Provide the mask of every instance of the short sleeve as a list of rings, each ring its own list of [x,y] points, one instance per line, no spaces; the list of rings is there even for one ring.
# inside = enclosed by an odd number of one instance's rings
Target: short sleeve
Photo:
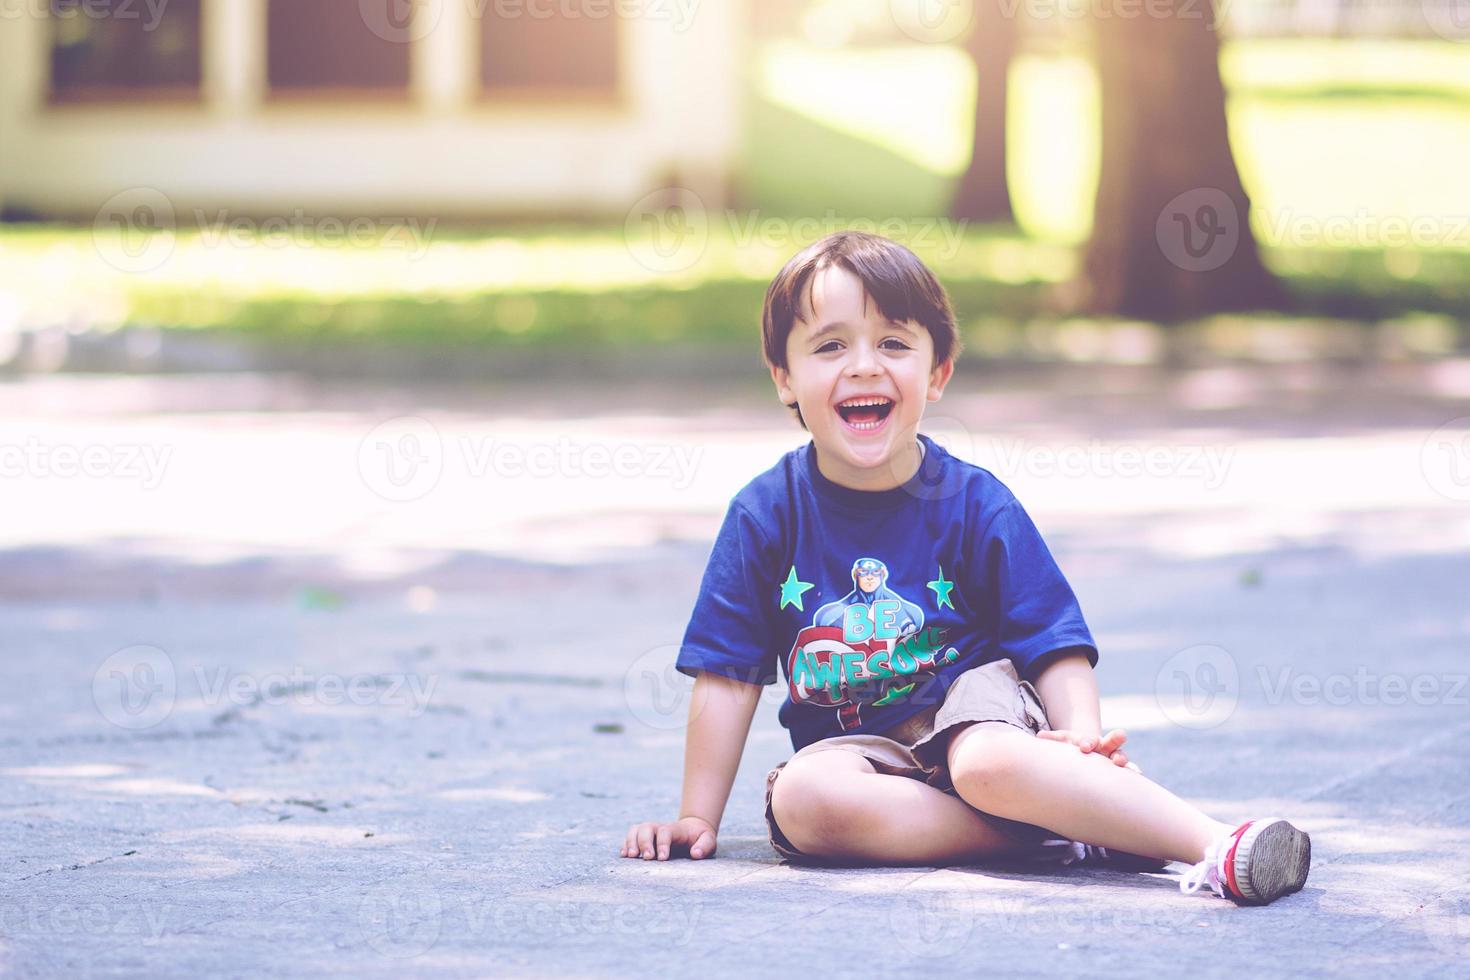
[[[776,582],[774,571],[777,559],[754,516],[737,502],[731,504],[716,539],[676,662],[676,669],[691,676],[702,670],[754,684],[776,683],[779,654],[773,642],[773,625],[767,612]]]
[[[1021,676],[1032,679],[1046,664],[1048,654],[1067,648],[1081,648],[1095,666],[1098,656],[1096,646],[1074,593],[1036,527],[1019,502],[1012,500],[997,513],[986,530],[980,554],[989,593],[986,605],[998,619],[996,633],[1001,654],[1012,660]]]

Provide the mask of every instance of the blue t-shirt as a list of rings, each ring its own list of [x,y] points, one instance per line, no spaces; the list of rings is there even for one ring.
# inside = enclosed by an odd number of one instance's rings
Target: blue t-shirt
[[[832,735],[883,731],[941,699],[956,677],[974,666],[1009,657],[1023,677],[1033,678],[1057,651],[1079,647],[1095,665],[1098,654],[1077,600],[1032,521],[1009,490],[987,470],[956,458],[921,434],[926,453],[918,473],[904,486],[874,493],[836,485],[819,472],[812,443],[789,453],[734,496],[717,537],[675,666],[687,675],[703,670],[761,685],[785,679],[788,695],[778,714],[796,749]]]

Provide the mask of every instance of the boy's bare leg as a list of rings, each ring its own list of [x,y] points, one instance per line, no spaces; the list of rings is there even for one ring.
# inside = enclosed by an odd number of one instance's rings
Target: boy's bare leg
[[[1151,780],[1096,754],[1081,752],[1071,744],[1040,739],[1005,723],[976,723],[957,729],[948,746],[949,770],[957,791],[967,803],[988,813],[1041,826],[1069,839],[1145,856],[1194,863],[1203,860],[1207,846],[1233,828],[1214,820]]]
[[[853,752],[835,749],[817,752],[788,764],[777,777],[772,792],[772,811],[783,834],[802,853],[873,864],[940,865],[976,860],[1018,850],[1022,845],[1000,832],[960,799],[913,778],[878,773],[867,759]]]

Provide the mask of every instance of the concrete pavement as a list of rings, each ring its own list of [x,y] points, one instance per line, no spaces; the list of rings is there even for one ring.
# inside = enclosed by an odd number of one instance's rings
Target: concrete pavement
[[[660,391],[445,392],[321,389],[295,378],[173,379],[57,378],[0,385],[0,445],[33,449],[0,483],[7,520],[0,534],[0,807],[11,832],[0,838],[0,965],[13,976],[276,975],[615,976],[1027,972],[1095,977],[1167,973],[1417,977],[1459,975],[1470,948],[1470,686],[1470,502],[1464,368],[1451,363],[1429,374],[1387,371],[1357,377],[1259,369],[1161,377],[1036,376],[956,387],[936,422],[962,450],[997,470],[1033,512],[1077,591],[1101,645],[1105,722],[1131,729],[1130,751],[1151,776],[1225,820],[1286,815],[1313,834],[1316,861],[1306,890],[1263,911],[1178,892],[1173,876],[976,868],[809,869],[784,865],[764,842],[762,774],[790,753],[772,688],[754,725],[713,862],[642,863],[616,857],[627,824],[676,814],[688,685],[669,667],[723,500],[798,436],[763,392],[734,389],[662,409]]]

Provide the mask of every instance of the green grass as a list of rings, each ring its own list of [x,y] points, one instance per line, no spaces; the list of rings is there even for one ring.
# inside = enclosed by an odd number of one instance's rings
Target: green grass
[[[712,214],[703,256],[688,269],[665,274],[645,268],[620,227],[581,227],[558,234],[544,229],[448,229],[432,236],[417,259],[405,249],[271,247],[261,242],[226,245],[196,233],[178,233],[169,260],[148,273],[126,273],[112,264],[111,238],[95,239],[91,230],[49,226],[11,226],[0,233],[0,296],[12,294],[31,318],[43,321],[74,320],[105,326],[144,323],[170,328],[226,329],[277,340],[363,337],[402,343],[463,343],[510,346],[660,343],[679,338],[748,344],[766,282],[795,245],[791,227],[780,222],[752,241],[737,221]],[[947,275],[970,307],[1003,310],[1019,318],[1037,306],[1039,289],[1072,273],[1072,250],[1003,233],[970,230],[956,239],[944,239],[928,224],[913,224],[909,230],[912,245]]]
[[[411,346],[461,346],[573,350],[682,342],[751,347],[764,286],[794,244],[779,238],[749,243],[716,220],[702,261],[665,279],[638,265],[619,228],[580,228],[563,236],[496,229],[456,230],[432,241],[419,260],[358,249],[276,249],[210,246],[196,236],[181,236],[169,263],[146,275],[129,275],[108,265],[86,229],[14,226],[0,233],[0,330],[4,327],[6,293],[37,322],[79,322],[101,327],[144,323],[175,329],[222,330],[279,343],[317,344],[357,339]],[[1277,249],[1269,257],[1309,302],[1305,313],[1370,320],[1420,311],[1442,312],[1470,310],[1470,251],[1387,252],[1361,249]],[[972,227],[950,242],[918,223],[908,226],[910,244],[937,271],[951,293],[968,333],[1002,321],[1015,323],[1047,318],[1052,290],[1075,273],[1076,251],[1063,245],[1028,239],[1009,229]]]

